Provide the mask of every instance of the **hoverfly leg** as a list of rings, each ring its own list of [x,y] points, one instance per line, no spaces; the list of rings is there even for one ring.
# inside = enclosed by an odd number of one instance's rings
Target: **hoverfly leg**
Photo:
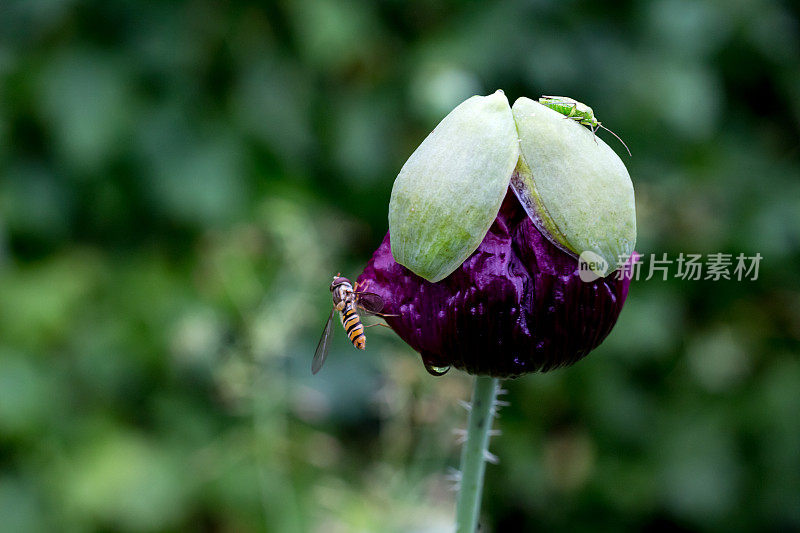
[[[373,324],[367,325],[365,325],[364,328],[367,328],[377,326],[382,326],[390,329],[392,328],[388,325],[383,323],[378,322]]]

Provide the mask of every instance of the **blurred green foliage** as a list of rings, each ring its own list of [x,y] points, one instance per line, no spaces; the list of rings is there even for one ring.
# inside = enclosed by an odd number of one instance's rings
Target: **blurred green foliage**
[[[466,423],[457,401],[467,398],[471,380],[455,371],[439,379],[427,375],[415,354],[389,332],[371,330],[368,352],[358,353],[339,335],[324,371],[311,380],[309,362],[330,305],[327,284],[337,270],[354,279],[386,231],[386,208],[393,178],[409,154],[446,112],[469,95],[504,89],[510,98],[562,93],[585,102],[630,145],[634,157],[625,159],[637,190],[640,252],[662,254],[728,252],[764,255],[759,280],[750,282],[636,281],[617,327],[596,353],[572,368],[507,382],[509,401],[492,446],[502,463],[488,468],[483,517],[486,531],[677,529],[691,531],[800,530],[800,76],[800,26],[796,6],[767,0],[582,2],[287,1],[280,2],[5,0],[0,3],[0,525],[6,531],[450,531],[454,498],[446,478],[458,455],[452,430]]]

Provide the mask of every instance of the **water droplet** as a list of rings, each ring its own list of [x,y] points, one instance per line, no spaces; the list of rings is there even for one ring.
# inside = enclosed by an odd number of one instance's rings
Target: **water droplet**
[[[437,376],[441,376],[445,374],[452,368],[448,365],[443,366],[439,366],[427,363],[424,363],[425,368],[430,375]]]

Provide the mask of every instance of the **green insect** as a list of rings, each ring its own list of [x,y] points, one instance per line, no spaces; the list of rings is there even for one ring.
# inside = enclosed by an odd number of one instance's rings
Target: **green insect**
[[[539,100],[539,103],[564,115],[569,119],[576,120],[579,124],[588,126],[594,135],[599,127],[609,132],[617,138],[623,145],[630,157],[631,153],[624,141],[612,131],[604,126],[595,118],[592,108],[578,101],[568,97],[543,95]]]

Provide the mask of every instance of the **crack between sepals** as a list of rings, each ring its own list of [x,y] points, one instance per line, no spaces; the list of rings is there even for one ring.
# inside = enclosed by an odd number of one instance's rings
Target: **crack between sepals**
[[[523,180],[523,173],[519,172],[515,169],[510,181],[511,188],[527,216],[533,223],[534,227],[550,242],[559,249],[569,255],[577,258],[580,255],[568,245],[560,242],[556,236],[560,236],[566,243],[567,238],[547,208],[542,201],[533,182],[533,172],[522,155],[520,155],[520,162],[531,177],[531,191],[530,206],[521,197],[526,189],[522,188],[522,191],[518,191],[518,188],[514,186],[514,176],[518,176],[518,182],[524,185]],[[553,229],[552,233],[546,227],[548,221]],[[533,214],[529,213],[529,208]]]

